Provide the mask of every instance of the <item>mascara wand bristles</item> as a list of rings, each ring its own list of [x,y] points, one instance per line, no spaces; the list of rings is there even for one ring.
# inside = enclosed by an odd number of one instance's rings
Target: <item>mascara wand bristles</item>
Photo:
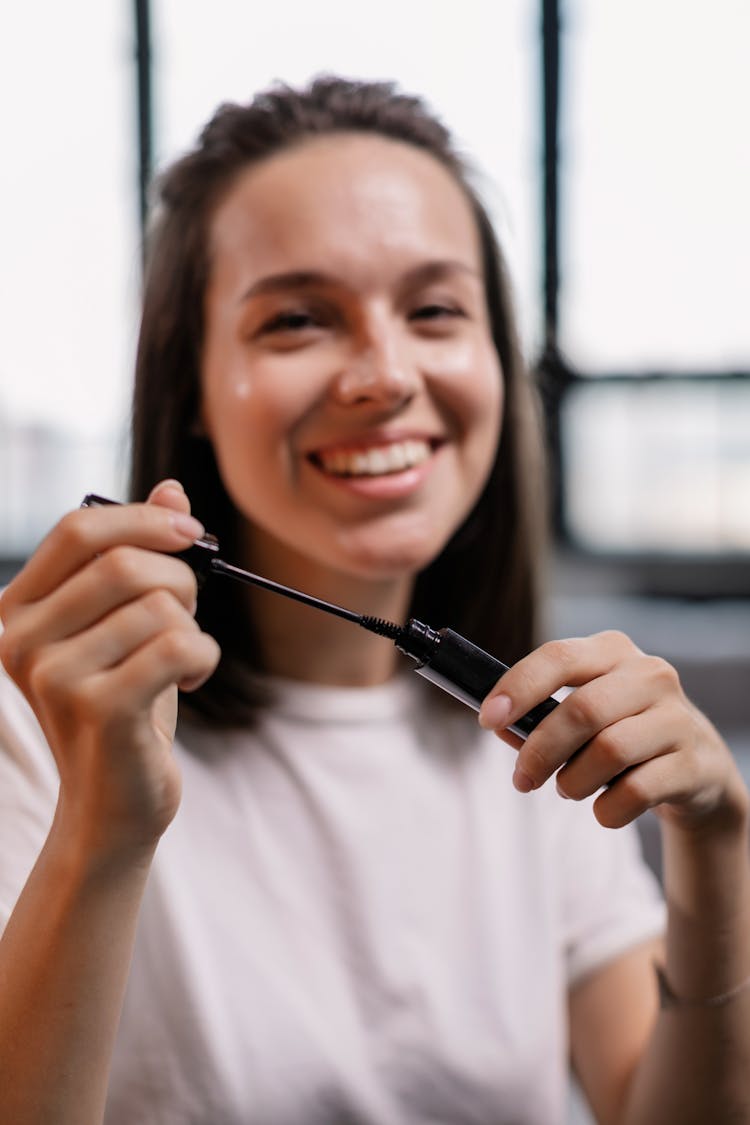
[[[361,615],[359,619],[359,624],[366,629],[372,632],[390,639],[396,641],[401,638],[403,631],[403,627],[384,619],[367,615]]]

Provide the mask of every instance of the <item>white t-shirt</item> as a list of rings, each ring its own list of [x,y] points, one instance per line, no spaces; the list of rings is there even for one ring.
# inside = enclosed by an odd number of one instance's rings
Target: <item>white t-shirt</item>
[[[561,800],[552,785],[522,796],[511,787],[514,752],[478,725],[469,710],[446,715],[432,686],[409,674],[382,687],[345,689],[277,682],[279,700],[254,733],[181,730],[176,750],[185,779],[181,809],[159,846],[144,900],[111,1077],[105,1125],[555,1125],[565,1119],[568,1088],[566,993],[571,982],[664,927],[664,907],[654,881],[640,859],[635,831],[601,829],[587,804]],[[0,924],[4,923],[44,840],[55,802],[58,777],[31,712],[5,678],[0,685]]]

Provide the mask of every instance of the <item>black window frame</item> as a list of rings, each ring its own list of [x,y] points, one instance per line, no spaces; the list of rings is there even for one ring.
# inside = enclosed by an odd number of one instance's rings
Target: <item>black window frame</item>
[[[689,375],[675,371],[578,373],[562,354],[559,343],[560,247],[560,120],[564,110],[561,79],[564,65],[564,0],[541,0],[541,84],[543,99],[543,347],[534,368],[542,395],[550,459],[551,516],[558,561],[565,587],[579,593],[594,588],[625,593],[689,598],[750,596],[750,552],[703,553],[636,551],[626,554],[615,552],[595,552],[576,542],[566,522],[566,484],[564,475],[562,417],[566,399],[580,383],[592,387],[618,383],[636,389],[644,384],[666,383],[693,387],[700,383],[750,382],[750,370],[717,370]]]

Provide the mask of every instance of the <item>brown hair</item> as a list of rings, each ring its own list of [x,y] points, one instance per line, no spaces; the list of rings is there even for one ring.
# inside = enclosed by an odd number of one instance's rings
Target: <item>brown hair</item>
[[[493,227],[447,130],[418,98],[398,92],[392,83],[352,81],[322,76],[300,91],[278,84],[246,105],[223,104],[205,127],[194,150],[177,161],[159,178],[157,210],[150,237],[133,406],[131,499],[143,500],[157,480],[172,476],[182,480],[198,518],[220,539],[222,557],[237,562],[239,517],[224,488],[208,441],[194,433],[200,398],[205,289],[209,271],[209,225],[218,203],[244,169],[308,139],[337,132],[367,132],[413,145],[429,153],[451,172],[465,193],[476,219],[482,250],[486,297],[494,343],[501,363],[505,387],[504,417],[495,463],[478,503],[441,553],[417,578],[411,613],[437,628],[447,624],[510,663],[534,646],[539,551],[543,509],[536,401],[522,362],[516,336],[509,281]],[[250,721],[259,698],[248,672],[262,671],[252,625],[239,587],[217,581],[208,585],[199,598],[198,622],[221,643],[223,656],[215,675],[197,692],[184,698],[182,707],[215,723],[232,724]]]

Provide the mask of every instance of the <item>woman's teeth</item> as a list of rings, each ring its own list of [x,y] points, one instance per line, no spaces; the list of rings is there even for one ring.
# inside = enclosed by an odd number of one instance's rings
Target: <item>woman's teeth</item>
[[[387,445],[353,451],[337,450],[318,454],[316,459],[325,472],[341,476],[373,476],[399,472],[413,467],[425,461],[431,454],[430,444],[423,440],[414,439]]]

